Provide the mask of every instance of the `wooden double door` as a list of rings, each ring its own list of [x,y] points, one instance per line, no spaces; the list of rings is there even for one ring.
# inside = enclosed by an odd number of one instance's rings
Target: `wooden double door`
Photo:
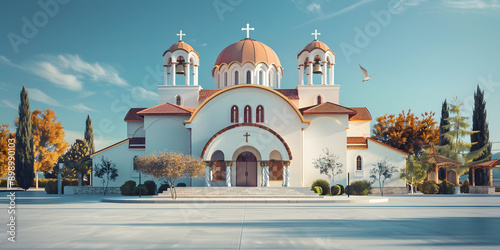
[[[249,152],[243,152],[237,157],[236,172],[236,186],[257,187],[257,158],[253,153]]]

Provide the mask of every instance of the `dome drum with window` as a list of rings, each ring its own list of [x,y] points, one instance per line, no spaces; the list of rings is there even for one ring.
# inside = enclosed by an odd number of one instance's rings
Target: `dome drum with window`
[[[246,123],[253,123],[252,108],[250,105],[246,105],[244,108],[243,117],[243,122]],[[239,118],[239,110],[238,106],[234,105],[231,107],[230,114],[230,122],[233,123],[239,123],[240,119]],[[265,123],[264,108],[262,105],[258,105],[256,109],[256,113],[255,118],[256,123]]]

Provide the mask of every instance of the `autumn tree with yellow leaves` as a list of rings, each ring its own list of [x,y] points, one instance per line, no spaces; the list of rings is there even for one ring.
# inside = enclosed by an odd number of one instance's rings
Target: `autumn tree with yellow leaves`
[[[9,125],[7,124],[2,124],[0,127],[0,177],[6,177],[8,174],[9,169],[8,168],[8,164],[9,160],[8,158],[9,154],[8,143],[8,139],[15,138],[15,133],[10,133]]]
[[[438,144],[439,138],[439,128],[434,118],[435,112],[424,112],[419,118],[409,110],[405,113],[403,110],[397,117],[393,114],[389,115],[388,114],[378,117],[373,129],[373,138],[410,154],[419,155],[426,146],[432,144]]]
[[[177,179],[184,177],[200,178],[204,175],[206,165],[202,159],[193,157],[189,155],[185,155],[181,153],[176,153],[160,152],[160,153],[143,156],[135,158],[134,162],[136,170],[142,173],[150,175],[157,179],[164,180],[170,185],[170,188],[172,199],[176,199],[175,183]]]

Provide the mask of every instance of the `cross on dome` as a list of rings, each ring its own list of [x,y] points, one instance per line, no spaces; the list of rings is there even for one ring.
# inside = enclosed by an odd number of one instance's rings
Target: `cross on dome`
[[[252,30],[253,32],[254,28],[253,27],[251,28],[249,27],[249,23],[247,23],[246,26],[246,28],[243,28],[240,30],[245,31],[246,29],[247,35],[247,40],[249,37],[249,31]]]
[[[182,36],[185,36],[187,34],[183,34],[182,31],[181,29],[179,34],[176,35],[180,37],[180,41],[182,41]]]
[[[315,36],[315,39],[313,40],[317,40],[317,36],[322,34],[320,33],[318,33],[317,30],[316,28],[314,33],[312,33],[310,34]]]

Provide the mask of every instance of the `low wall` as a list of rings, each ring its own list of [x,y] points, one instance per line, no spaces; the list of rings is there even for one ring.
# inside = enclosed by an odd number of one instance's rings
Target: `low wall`
[[[80,187],[76,186],[65,186],[64,188],[65,190],[65,194],[84,195],[103,195],[103,189],[102,187],[84,186]],[[106,190],[106,194],[111,194],[115,195],[117,194],[121,194],[120,188],[118,187],[108,187]],[[69,191],[68,188],[72,190],[72,192],[67,192],[66,191],[67,190]]]
[[[482,194],[494,194],[495,192],[495,187],[493,186],[470,186],[469,189],[469,193]]]
[[[408,193],[408,188],[406,187],[383,187],[384,195],[404,195]],[[371,194],[374,195],[381,195],[380,188],[381,187],[372,187]]]

